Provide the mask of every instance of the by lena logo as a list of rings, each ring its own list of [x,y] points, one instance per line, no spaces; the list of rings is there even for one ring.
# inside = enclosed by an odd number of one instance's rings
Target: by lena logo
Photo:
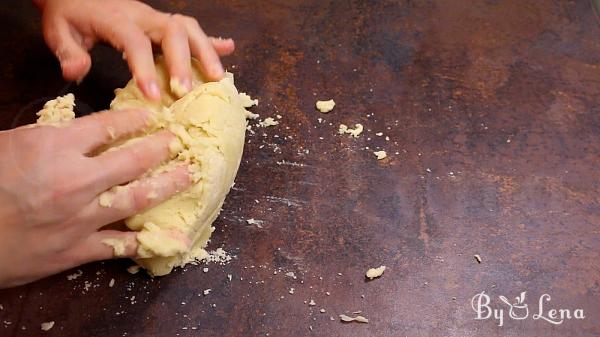
[[[476,314],[475,320],[486,320],[492,318],[496,320],[499,326],[503,326],[505,318],[505,309],[508,309],[508,317],[513,320],[524,320],[530,317],[530,313],[528,305],[526,302],[526,293],[525,291],[515,298],[515,300],[512,304],[505,296],[499,295],[501,307],[494,307],[491,302],[491,297],[483,291],[474,296],[471,301],[471,305]],[[552,297],[548,294],[544,294],[539,297],[538,303],[537,312],[531,316],[531,320],[540,320],[555,325],[560,325],[566,320],[574,319],[579,320],[585,319],[584,310],[582,309],[547,308]]]

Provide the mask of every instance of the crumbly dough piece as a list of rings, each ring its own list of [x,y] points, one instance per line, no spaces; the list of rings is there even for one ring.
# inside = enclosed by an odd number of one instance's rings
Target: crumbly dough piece
[[[70,92],[68,95],[60,96],[53,100],[47,101],[44,105],[43,109],[35,113],[38,117],[37,122],[38,125],[49,125],[58,126],[66,122],[75,118],[74,108],[75,106],[75,96]]]
[[[329,99],[331,100],[323,101],[317,101],[315,105],[318,110],[322,113],[327,113],[331,111],[335,107],[335,103],[333,99]]]
[[[48,331],[52,329],[55,323],[54,321],[48,321],[50,322],[45,322],[41,323],[41,330],[46,331]]]
[[[386,267],[385,266],[381,266],[377,268],[370,268],[366,273],[366,277],[372,280],[372,279],[377,278],[383,275],[383,274],[386,269]]]
[[[381,151],[377,151],[373,152],[374,154],[377,158],[377,160],[381,160],[387,157],[387,155],[386,151],[382,150]]]
[[[261,121],[259,124],[261,127],[266,127],[275,126],[279,124],[279,122],[275,120],[275,119],[271,117],[268,117],[264,119],[266,120]]]
[[[184,265],[195,260],[205,258],[208,254],[204,249],[214,229],[212,223],[218,215],[225,198],[232,185],[240,163],[244,144],[247,112],[244,107],[256,103],[244,95],[240,95],[234,85],[233,76],[228,73],[222,81],[205,83],[198,71],[194,71],[193,90],[178,99],[179,94],[167,82],[167,71],[161,58],[157,65],[161,93],[161,103],[147,101],[132,79],[125,88],[115,90],[116,96],[111,104],[111,108],[118,109],[134,107],[146,108],[155,112],[150,130],[167,129],[176,135],[180,143],[173,146],[180,149],[175,159],[153,170],[150,175],[167,171],[182,163],[189,165],[193,183],[189,189],[156,206],[126,220],[126,224],[131,230],[138,231],[137,238],[139,243],[137,263],[148,270],[151,275],[166,275],[175,267]]]
[[[355,123],[355,128],[350,128],[346,125],[344,124],[340,124],[338,132],[340,134],[348,134],[352,137],[356,138],[362,133],[364,128],[362,124],[357,123],[356,125]]]
[[[341,321],[346,322],[352,322],[365,323],[369,323],[369,320],[366,318],[360,315],[354,316],[356,317],[351,317],[347,315],[343,314],[340,314],[339,317]]]
[[[107,238],[100,241],[104,244],[113,248],[113,252],[115,256],[116,257],[120,257],[125,256],[126,245],[126,241],[119,239],[111,238]]]

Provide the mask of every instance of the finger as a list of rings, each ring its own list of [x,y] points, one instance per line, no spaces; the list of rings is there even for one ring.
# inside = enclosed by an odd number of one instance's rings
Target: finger
[[[94,261],[125,257],[136,257],[138,244],[136,237],[137,232],[124,232],[112,230],[104,230],[95,232],[73,247],[71,252],[74,260],[81,264]]]
[[[151,41],[141,29],[126,17],[107,17],[100,18],[95,23],[99,36],[106,40],[117,49],[124,52],[129,66],[133,74],[134,80],[146,97],[155,101],[160,99],[160,91],[157,80],[157,76],[154,64]],[[113,22],[116,18],[120,22]]]
[[[171,20],[166,27],[166,31],[161,44],[170,76],[171,90],[177,95],[181,97],[192,89],[192,82],[191,59],[188,36],[186,28],[176,20]]]
[[[69,126],[70,138],[77,139],[76,147],[86,154],[103,145],[108,144],[122,137],[132,135],[141,131],[148,127],[148,124],[151,117],[151,112],[139,109],[127,109],[123,110],[109,110],[74,119],[72,124]]]
[[[82,40],[78,33],[74,32],[66,21],[62,19],[56,19],[50,22],[44,24],[44,36],[47,43],[50,48],[59,60],[64,78],[71,81],[80,81],[89,71],[91,67],[91,59],[89,54],[82,44]]]
[[[193,56],[199,59],[200,61],[202,73],[210,80],[220,80],[224,74],[224,70],[217,53],[211,42],[195,20],[191,18],[187,18],[184,22],[188,33],[191,52]]]
[[[99,193],[112,187],[135,180],[150,169],[155,167],[169,158],[174,151],[178,141],[172,133],[163,130],[147,136],[132,139],[118,147],[110,149],[95,157],[89,159],[93,161],[97,174],[94,189]]]
[[[209,37],[210,40],[212,45],[219,56],[226,56],[232,54],[235,49],[235,45],[234,40],[230,38],[224,39],[219,37],[217,38],[213,37]]]
[[[77,221],[81,223],[86,223],[95,228],[99,228],[107,224],[129,217],[142,211],[147,208],[152,207],[160,203],[174,195],[186,189],[190,186],[191,182],[187,167],[183,166],[178,166],[174,170],[165,172],[153,177],[147,177],[124,186],[114,188],[101,194],[89,204],[83,208],[81,212],[76,216]]]

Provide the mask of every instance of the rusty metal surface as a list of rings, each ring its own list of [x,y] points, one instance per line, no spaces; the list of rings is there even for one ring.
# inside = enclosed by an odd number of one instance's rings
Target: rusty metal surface
[[[161,9],[195,15],[210,34],[235,37],[239,50],[224,63],[235,72],[238,87],[260,98],[258,112],[264,117],[282,114],[281,125],[249,136],[235,189],[229,194],[210,247],[223,247],[237,257],[227,265],[192,266],[157,279],[127,273],[128,261],[110,261],[82,266],[83,276],[70,282],[66,278],[73,270],[26,286],[0,291],[0,336],[596,336],[600,335],[600,170],[600,28],[588,1],[205,1],[152,2]],[[118,55],[102,47],[94,52],[94,70],[81,86],[68,85],[61,80],[58,66],[42,43],[36,11],[25,1],[6,1],[0,12],[1,126],[8,129],[15,120],[28,121],[42,100],[73,90],[84,113],[107,107],[113,88],[123,85],[129,76]],[[544,292],[552,296],[542,309],[583,309],[586,319],[553,324],[532,316],[538,313],[538,300]],[[505,309],[503,326],[493,319],[477,320],[470,300],[483,290],[492,297],[492,307]],[[511,319],[500,294],[512,300],[524,290],[530,313],[526,320]],[[339,123],[365,125],[365,132],[357,140],[336,134]],[[370,319],[370,324],[341,324],[336,315],[359,310]],[[315,99],[336,99],[336,109],[326,116],[314,110]],[[365,269],[383,264],[389,267],[381,279],[364,282]],[[371,151],[385,149],[390,157],[378,162]],[[54,329],[41,334],[40,322],[55,321]],[[246,224],[248,218],[264,220],[263,228]],[[472,257],[477,253],[483,258],[480,264]],[[292,270],[298,279],[284,276]],[[313,298],[317,306],[305,304]]]

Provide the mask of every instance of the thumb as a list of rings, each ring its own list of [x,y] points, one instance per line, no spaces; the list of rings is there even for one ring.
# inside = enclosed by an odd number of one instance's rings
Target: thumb
[[[91,67],[91,59],[89,54],[82,44],[83,41],[77,32],[73,31],[68,23],[63,20],[55,20],[44,25],[44,35],[46,42],[59,61],[61,66],[63,76],[66,80],[73,81],[81,81],[89,71]]]

